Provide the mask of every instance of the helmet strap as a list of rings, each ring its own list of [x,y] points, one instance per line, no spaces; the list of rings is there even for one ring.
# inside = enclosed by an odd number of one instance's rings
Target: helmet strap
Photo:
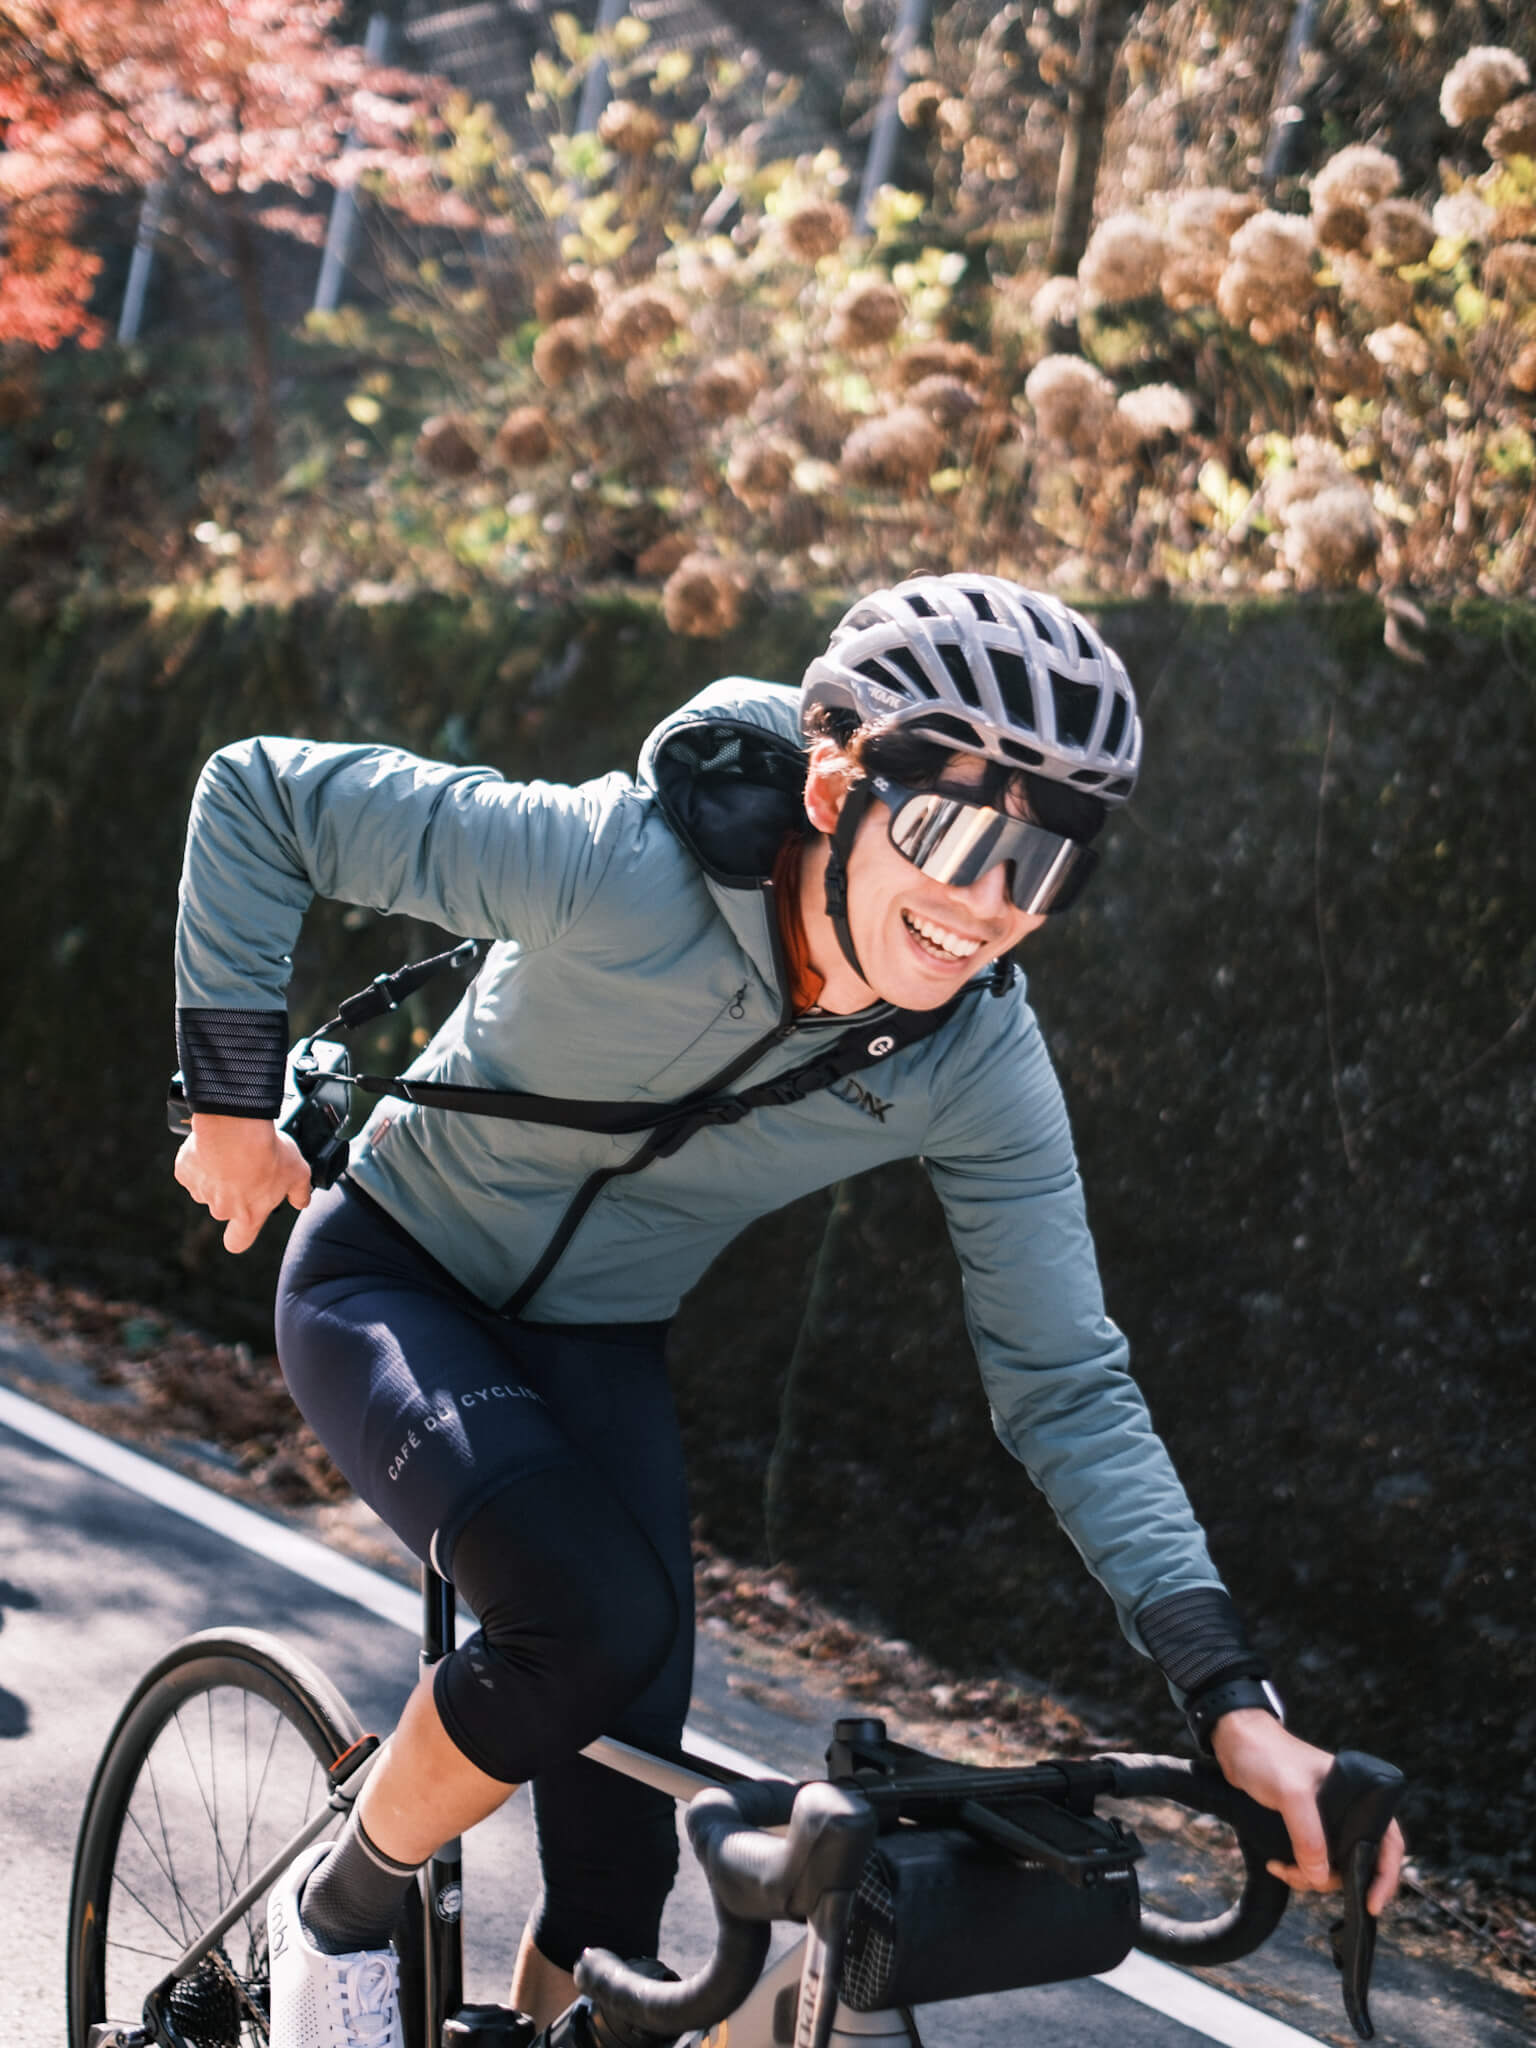
[[[848,917],[848,861],[857,832],[875,795],[867,777],[860,775],[848,786],[837,822],[829,838],[829,850],[825,873],[825,908],[845,958],[862,982],[867,979],[855,949]]]

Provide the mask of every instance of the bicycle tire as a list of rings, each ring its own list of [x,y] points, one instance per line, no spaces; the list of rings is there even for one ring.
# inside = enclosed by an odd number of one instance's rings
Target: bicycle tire
[[[67,2003],[69,2048],[88,2048],[91,2027],[106,2021],[138,2025],[146,1996],[218,1913],[328,1799],[327,1769],[363,1732],[341,1694],[309,1659],[256,1630],[226,1629],[195,1634],[170,1649],[140,1680],[107,1741],[87,1798],[76,1850],[68,1923]],[[266,1952],[264,1900],[227,1931],[220,1949],[187,1980],[175,2022],[190,2048],[254,2048],[265,2042]]]

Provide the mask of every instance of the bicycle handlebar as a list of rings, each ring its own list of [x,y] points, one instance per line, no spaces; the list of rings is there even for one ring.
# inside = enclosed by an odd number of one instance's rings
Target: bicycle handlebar
[[[682,1982],[658,1982],[604,1950],[586,1950],[574,1969],[577,1986],[605,2016],[658,2036],[711,2028],[738,2008],[756,1983],[768,1950],[770,1920],[813,1920],[826,1896],[853,1893],[876,1838],[878,1823],[870,1801],[844,1783],[748,1781],[699,1793],[686,1810],[689,1837],[707,1876],[719,1926],[716,1953],[705,1968]],[[1143,1907],[1136,1945],[1164,1960],[1210,1967],[1250,1953],[1272,1933],[1288,1905],[1289,1888],[1264,1866],[1295,1859],[1282,1818],[1227,1783],[1213,1761],[1114,1754],[1094,1760],[1105,1771],[1104,1794],[1124,1798],[1165,1798],[1225,1821],[1237,1835],[1246,1868],[1242,1894],[1226,1911],[1200,1922],[1185,1922]],[[1345,1921],[1334,1937],[1347,2015],[1362,2040],[1373,2034],[1367,2004],[1376,1925],[1363,1906],[1377,1851],[1404,1787],[1397,1769],[1358,1751],[1339,1752],[1318,1795],[1331,1864],[1344,1881]],[[984,1801],[986,1772],[976,1772],[976,1798]],[[789,1825],[783,1840],[760,1831]]]
[[[686,1808],[688,1838],[706,1873],[718,1923],[717,1949],[709,1964],[691,1978],[669,1983],[646,1977],[607,1950],[585,1950],[575,1966],[575,1982],[606,2017],[659,2035],[707,2029],[738,2008],[756,1983],[768,1950],[772,1920],[807,1920],[827,1894],[852,1893],[875,1841],[878,1822],[860,1794],[822,1780],[798,1786],[782,1781],[748,1781],[699,1793]],[[782,1839],[761,1830],[789,1825]]]

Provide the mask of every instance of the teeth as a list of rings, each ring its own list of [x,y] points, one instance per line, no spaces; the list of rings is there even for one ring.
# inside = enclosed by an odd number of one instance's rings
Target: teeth
[[[951,958],[960,959],[968,958],[978,950],[981,942],[976,939],[966,939],[910,912],[903,912],[904,919],[908,926],[931,945]]]

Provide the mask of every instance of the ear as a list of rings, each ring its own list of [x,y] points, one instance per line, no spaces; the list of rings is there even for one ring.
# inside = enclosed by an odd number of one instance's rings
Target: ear
[[[811,744],[804,796],[805,811],[810,822],[818,832],[830,833],[835,827],[850,785],[858,772],[855,762],[831,739],[819,738]]]

